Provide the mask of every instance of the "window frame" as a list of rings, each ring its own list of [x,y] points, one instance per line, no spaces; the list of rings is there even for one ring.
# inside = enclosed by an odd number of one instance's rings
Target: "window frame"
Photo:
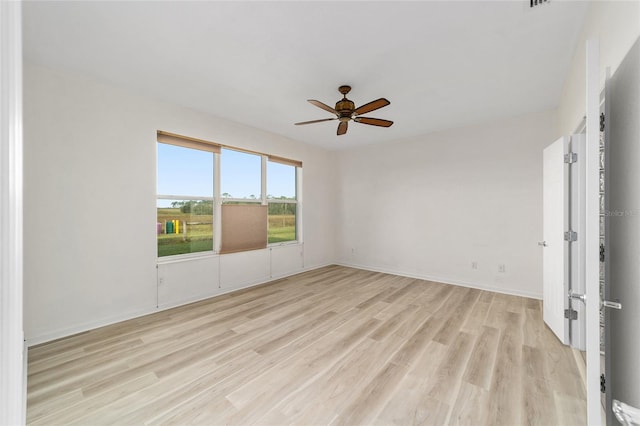
[[[197,139],[186,138],[183,145],[175,135],[164,132],[158,132],[158,140],[156,144],[156,222],[157,220],[157,200],[164,200],[187,201],[211,201],[213,207],[212,216],[212,249],[193,252],[161,256],[159,254],[158,234],[156,237],[156,256],[158,260],[195,257],[209,256],[216,253],[215,241],[216,239],[216,228],[215,224],[217,215],[215,205],[216,205],[215,190],[217,180],[215,161],[217,154],[215,150],[215,145],[212,149]],[[158,144],[178,146],[185,149],[189,149],[212,153],[213,160],[212,167],[213,191],[212,196],[204,196],[165,194],[157,193],[157,182],[160,171],[158,166],[159,154]],[[162,142],[161,135],[169,135]]]
[[[157,144],[161,143],[179,146],[184,148],[213,152],[213,196],[209,197],[168,194],[159,194],[156,187],[156,200],[205,201],[211,201],[213,205],[213,250],[164,256],[157,256],[157,235],[156,239],[156,254],[158,262],[169,262],[184,259],[225,254],[221,253],[222,241],[222,205],[226,203],[256,204],[268,207],[270,203],[287,204],[296,204],[295,229],[295,240],[280,242],[268,243],[268,224],[267,228],[267,243],[266,248],[287,245],[302,244],[303,240],[302,213],[302,162],[281,157],[184,136],[158,130],[157,135]],[[221,190],[221,168],[222,148],[259,156],[261,160],[261,193],[259,198],[252,199],[248,198],[222,197]],[[289,165],[295,167],[295,199],[285,199],[269,198],[267,192],[267,167],[269,161]],[[156,154],[156,180],[160,172]]]
[[[286,162],[280,157],[267,156],[265,159],[263,169],[264,170],[265,194],[265,201],[267,206],[272,203],[277,204],[296,204],[295,225],[295,239],[290,241],[268,243],[268,246],[279,246],[297,244],[302,243],[301,222],[301,204],[299,201],[301,190],[302,167],[298,167],[297,162]],[[269,161],[282,164],[289,165],[294,167],[295,191],[294,199],[288,199],[268,198],[266,187],[267,175],[267,166]],[[267,228],[267,235],[268,233],[268,226]]]

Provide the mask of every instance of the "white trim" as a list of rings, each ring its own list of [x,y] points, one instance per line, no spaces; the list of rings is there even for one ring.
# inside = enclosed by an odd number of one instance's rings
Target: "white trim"
[[[27,339],[27,346],[30,347],[62,338],[71,336],[77,334],[120,322],[144,316],[160,310],[156,307],[157,301],[150,299],[149,306],[139,307],[132,309],[120,313],[95,320],[83,322],[72,326],[56,329],[39,334],[36,330],[34,335]]]
[[[303,268],[284,275],[278,275],[277,277],[236,286],[232,288],[221,288],[219,291],[184,299],[179,302],[161,305],[159,307],[153,306],[141,307],[127,312],[74,326],[56,330],[35,336],[29,339],[26,343],[30,347],[83,332],[152,314],[199,301],[263,284],[280,279],[291,276],[332,265],[334,263],[326,263],[307,268]]]
[[[586,370],[587,408],[587,423],[592,426],[597,426],[601,425],[600,366],[599,282],[599,132],[600,93],[599,88],[599,39],[589,39],[586,44],[586,185],[585,248],[586,326],[586,342],[587,364]]]
[[[586,116],[580,120],[580,121],[575,130],[572,134],[581,134],[585,133],[586,129]]]
[[[341,262],[334,263],[337,265],[359,269],[390,274],[412,278],[435,282],[482,290],[511,295],[537,299],[542,300],[542,294],[530,292],[513,290],[483,285],[452,279],[446,277],[409,273],[402,271],[385,268],[381,268],[365,265]]]
[[[292,241],[288,241],[273,243],[269,243],[267,246],[267,248],[275,248],[283,246],[298,245],[302,245],[302,243],[296,240],[290,240]]]
[[[296,167],[296,185],[295,183],[296,193],[296,238],[297,242],[302,244],[304,242],[303,235],[303,222],[302,218],[303,214],[303,208],[302,204],[303,200],[303,173],[302,168]]]
[[[297,200],[293,199],[282,199],[272,198],[268,198],[267,201],[268,203],[272,203],[295,204],[297,203]]]
[[[216,153],[214,156],[214,171],[213,175],[214,183],[214,225],[213,232],[214,242],[213,249],[215,253],[219,253],[221,248],[221,212],[222,200],[220,192],[221,190],[220,180],[221,154]]]
[[[22,56],[21,1],[1,1],[0,2],[0,349],[0,425],[25,424],[25,396],[26,387],[24,366],[25,362],[23,322],[23,144],[22,119]]]
[[[222,204],[227,204],[231,202],[235,203],[254,204],[264,205],[262,199],[258,198],[253,199],[251,198],[235,198],[223,197],[221,198]]]
[[[220,254],[210,250],[204,251],[189,253],[157,257],[157,265],[175,263],[206,258],[212,258],[219,257]]]
[[[267,156],[262,154],[261,161],[261,190],[260,199],[263,205],[267,205]]]
[[[177,200],[183,201],[181,200],[190,201],[197,201],[201,200],[214,201],[214,197],[213,196],[209,197],[205,196],[189,196],[183,195],[185,196],[177,195],[169,195],[159,194],[155,197],[158,199]]]

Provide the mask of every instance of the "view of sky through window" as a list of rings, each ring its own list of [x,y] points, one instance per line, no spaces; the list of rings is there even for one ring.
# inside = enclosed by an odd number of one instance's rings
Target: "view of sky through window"
[[[267,162],[267,194],[274,198],[279,198],[283,197],[290,198],[295,198],[296,194],[296,167],[273,162]]]
[[[214,164],[213,153],[166,144],[158,143],[158,170],[163,171],[158,175],[157,194],[168,195],[213,197]],[[222,149],[220,170],[221,186],[221,194],[229,197],[250,199],[254,197],[259,199],[261,190],[261,156],[228,149]],[[272,162],[268,162],[267,173],[267,194],[276,198],[284,197],[295,198],[295,167]]]
[[[221,193],[222,197],[233,198],[253,199],[261,197],[261,156],[228,149],[222,149],[220,165]]]

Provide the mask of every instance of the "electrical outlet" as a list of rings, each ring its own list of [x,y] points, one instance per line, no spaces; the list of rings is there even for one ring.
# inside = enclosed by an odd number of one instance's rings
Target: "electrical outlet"
[[[472,269],[478,269],[478,262],[476,261],[472,261],[471,265]]]
[[[498,267],[498,272],[502,273],[506,272],[506,269],[505,264],[499,264]]]

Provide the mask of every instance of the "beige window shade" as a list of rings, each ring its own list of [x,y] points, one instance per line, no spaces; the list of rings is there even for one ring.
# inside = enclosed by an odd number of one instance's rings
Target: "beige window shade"
[[[201,150],[207,151],[220,154],[221,150],[221,145],[211,142],[203,140],[161,131],[157,131],[157,141],[163,143]]]
[[[292,166],[297,167],[302,167],[302,163],[301,161],[293,160],[281,157],[274,156],[268,155],[268,159],[269,161],[278,163]]]
[[[221,212],[221,247],[220,254],[252,250],[267,248],[267,206],[256,204],[223,204]]]

